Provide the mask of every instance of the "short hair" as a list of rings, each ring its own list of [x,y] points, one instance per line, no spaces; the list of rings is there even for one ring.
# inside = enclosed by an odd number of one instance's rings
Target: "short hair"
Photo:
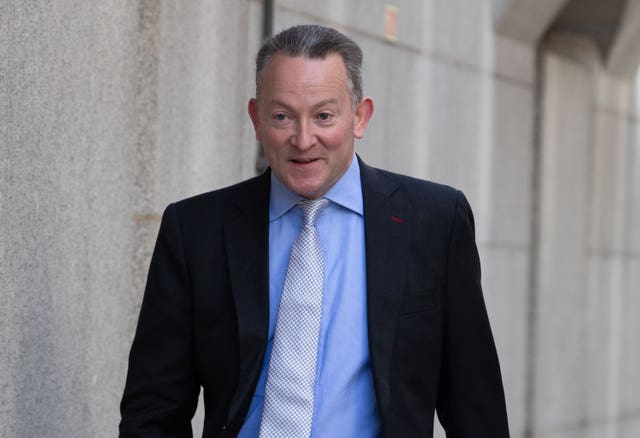
[[[334,53],[340,55],[345,65],[349,91],[351,95],[353,108],[357,107],[363,96],[361,69],[363,56],[361,48],[352,40],[337,30],[319,25],[307,24],[291,27],[265,40],[256,57],[256,97],[259,99],[261,83],[261,74],[263,70],[270,62],[275,54],[281,52],[290,57],[296,57],[303,56],[309,59],[323,59],[328,55]]]

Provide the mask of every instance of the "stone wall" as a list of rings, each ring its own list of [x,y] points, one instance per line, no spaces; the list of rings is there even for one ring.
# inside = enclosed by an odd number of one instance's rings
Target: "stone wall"
[[[0,3],[0,279],[0,437],[110,437],[116,434],[128,355],[149,260],[163,208],[172,201],[253,175],[256,146],[245,110],[247,98],[253,93],[251,61],[260,41],[261,4],[256,1],[215,1],[166,2],[143,0],[135,2],[85,1],[27,2],[19,0]]]

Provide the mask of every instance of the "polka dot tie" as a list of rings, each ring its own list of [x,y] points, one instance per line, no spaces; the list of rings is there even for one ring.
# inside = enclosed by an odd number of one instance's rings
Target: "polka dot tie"
[[[310,437],[314,403],[314,389],[316,377],[316,363],[322,304],[323,278],[323,257],[322,248],[315,225],[316,217],[331,202],[324,198],[300,201],[297,206],[302,209],[304,224],[292,248],[277,317],[272,350],[268,372],[260,431],[260,438]]]

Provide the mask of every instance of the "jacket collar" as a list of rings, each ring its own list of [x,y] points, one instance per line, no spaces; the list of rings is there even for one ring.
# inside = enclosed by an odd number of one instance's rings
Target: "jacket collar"
[[[410,201],[388,173],[368,166],[360,161],[364,205],[367,285],[368,337],[371,363],[378,406],[382,425],[389,424],[390,382],[390,366],[396,326],[404,295],[406,271],[410,246],[412,221],[412,209]]]

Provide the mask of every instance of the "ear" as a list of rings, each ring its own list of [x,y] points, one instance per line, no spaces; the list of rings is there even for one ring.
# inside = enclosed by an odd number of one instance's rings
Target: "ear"
[[[257,100],[253,98],[248,101],[248,112],[253,124],[255,132],[255,136],[257,141],[261,141],[261,132],[260,127],[259,112]]]
[[[372,99],[368,96],[363,98],[361,102],[358,105],[355,112],[353,133],[355,138],[362,138],[374,111],[374,104]]]

